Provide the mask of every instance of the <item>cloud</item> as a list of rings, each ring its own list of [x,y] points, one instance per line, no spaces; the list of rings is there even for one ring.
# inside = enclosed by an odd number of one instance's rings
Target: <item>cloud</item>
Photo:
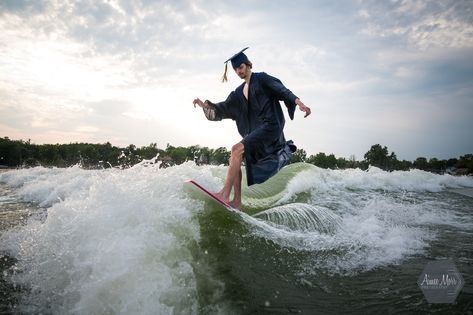
[[[473,55],[472,4],[467,1],[359,1],[342,3],[329,1],[237,1],[227,2],[212,0],[149,1],[145,0],[69,1],[0,1],[0,133],[17,134],[49,142],[82,140],[89,141],[144,144],[155,142],[159,144],[229,146],[239,139],[231,120],[217,124],[206,121],[201,112],[192,108],[191,102],[194,97],[222,101],[241,81],[230,73],[230,83],[219,84],[224,61],[241,48],[249,46],[248,54],[257,71],[264,71],[279,78],[315,111],[310,119],[287,123],[287,136],[312,153],[321,149],[347,156],[369,148],[369,141],[392,142],[408,151],[415,147],[402,144],[409,133],[416,133],[416,143],[428,143],[427,139],[441,126],[443,135],[451,134],[451,139],[462,139],[473,131],[466,123],[465,117],[471,117],[470,100],[472,96],[473,67],[470,60]],[[447,129],[455,127],[455,121],[463,127],[455,135]]]
[[[132,104],[126,101],[117,99],[107,99],[96,102],[89,103],[88,106],[92,112],[100,116],[116,117],[128,111],[132,108]]]
[[[473,27],[471,13],[471,2],[458,0],[442,1],[408,0],[390,2],[364,1],[364,8],[358,12],[359,17],[367,22],[367,26],[361,30],[361,33],[371,36],[389,38],[407,42],[407,44],[423,51],[433,48],[456,48],[473,47]]]

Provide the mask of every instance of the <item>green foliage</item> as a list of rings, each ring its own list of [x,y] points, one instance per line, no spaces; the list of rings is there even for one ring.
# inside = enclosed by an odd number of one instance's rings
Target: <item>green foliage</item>
[[[375,166],[384,170],[390,171],[397,170],[409,170],[414,165],[410,162],[405,160],[401,161],[398,160],[395,152],[391,152],[390,155],[388,149],[385,145],[384,147],[379,144],[376,144],[371,147],[369,151],[365,153],[364,158],[365,158],[364,162],[366,165],[370,165]]]
[[[307,162],[315,165],[322,168],[326,168],[335,169],[338,167],[337,164],[337,158],[333,155],[335,154],[331,154],[327,156],[325,153],[321,152],[315,155],[311,155],[307,160]],[[343,161],[340,162],[344,163]]]
[[[398,170],[402,170],[406,171],[412,168],[413,168],[413,163],[411,161],[403,160],[401,161],[396,161],[395,164],[395,169]]]
[[[221,165],[221,164],[226,165],[228,165],[228,162],[230,157],[230,153],[227,149],[223,147],[220,147],[215,150],[212,150],[211,153],[210,164]]]
[[[376,144],[372,146],[371,147],[369,151],[365,153],[364,157],[366,162],[370,165],[375,166],[382,169],[388,169],[392,161],[391,162],[391,157],[386,146],[382,147],[380,144]],[[394,156],[395,158],[395,153]]]
[[[41,165],[47,167],[55,166],[58,167],[69,167],[78,164],[85,168],[89,168],[130,167],[144,160],[149,160],[153,162],[160,162],[162,167],[166,167],[180,164],[187,161],[194,161],[198,164],[228,165],[230,153],[226,148],[222,147],[215,149],[210,149],[207,147],[201,147],[197,145],[188,147],[175,147],[168,144],[165,150],[159,149],[156,143],[152,143],[148,146],[144,146],[139,148],[132,144],[124,148],[113,146],[108,142],[104,144],[72,143],[68,144],[49,144],[39,145],[31,144],[30,141],[16,140],[10,140],[8,137],[0,138],[0,165],[11,167],[32,167]]]
[[[144,160],[148,160],[152,162],[159,162],[161,167],[166,167],[180,164],[187,161],[193,161],[199,165],[209,164],[216,165],[227,165],[230,157],[230,152],[224,147],[213,149],[196,145],[188,147],[175,147],[168,144],[165,150],[158,148],[156,143],[152,143],[148,146],[144,146],[139,148],[132,144],[124,148],[113,146],[108,142],[103,144],[73,143],[67,144],[54,144],[34,145],[31,141],[13,140],[5,137],[0,139],[0,165],[11,167],[25,167],[44,166],[69,167],[78,164],[85,168],[100,168],[118,167],[123,168],[130,167]],[[363,161],[359,161],[352,155],[348,160],[342,157],[337,158],[334,154],[327,155],[323,152],[308,156],[304,149],[297,149],[292,158],[290,163],[303,162],[310,163],[322,168],[338,169],[353,168],[367,169],[371,165],[390,171],[395,170],[407,170],[414,168],[439,173],[443,173],[450,169],[458,169],[463,174],[473,173],[473,154],[467,154],[457,159],[440,160],[434,157],[428,160],[424,157],[419,157],[413,162],[404,160],[398,161],[395,152],[389,153],[388,148],[375,143],[366,154]]]
[[[424,157],[418,157],[413,163],[414,168],[416,168],[422,170],[427,170],[428,168],[428,163],[426,158]]]
[[[473,154],[467,154],[465,155],[460,157],[460,159],[457,164],[457,167],[460,168],[466,168],[471,170],[473,167]]]
[[[443,160],[439,160],[436,158],[431,158],[428,163],[429,167],[428,170],[436,172],[442,172],[446,170],[446,167],[447,161]]]
[[[291,163],[304,162],[306,161],[307,154],[305,150],[303,149],[297,149],[293,154],[292,158],[291,159]]]
[[[30,143],[30,141],[25,142],[21,140],[17,141],[6,138],[0,138],[0,164],[11,167],[30,166],[35,166],[42,165],[47,167],[52,166],[63,167],[67,167],[80,164],[84,167],[96,167],[102,164],[105,167],[118,166],[118,157],[121,152],[119,148],[111,146],[111,143],[101,144],[71,143],[72,144],[55,144],[35,145]]]

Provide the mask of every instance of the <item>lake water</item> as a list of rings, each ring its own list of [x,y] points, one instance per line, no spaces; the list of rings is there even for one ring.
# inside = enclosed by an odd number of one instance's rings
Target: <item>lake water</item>
[[[129,169],[84,170],[79,167],[61,169],[35,168],[0,172],[0,254],[1,258],[0,311],[29,313],[130,314],[282,314],[441,313],[460,314],[473,313],[473,198],[450,192],[451,189],[473,187],[473,178],[433,174],[417,170],[390,173],[377,169],[326,170],[311,166],[288,168],[267,183],[246,192],[243,204],[249,214],[232,212],[198,199],[184,189],[183,182],[192,178],[211,190],[218,190],[222,185],[227,169],[222,166],[198,166],[190,162],[161,170],[156,165],[142,164]],[[428,304],[417,284],[417,280],[427,262],[450,258],[464,277],[465,284],[454,304]]]

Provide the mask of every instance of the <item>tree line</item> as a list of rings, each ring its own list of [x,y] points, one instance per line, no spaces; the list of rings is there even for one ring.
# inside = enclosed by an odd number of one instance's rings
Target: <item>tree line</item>
[[[34,144],[30,141],[14,140],[5,137],[0,139],[0,165],[7,167],[32,167],[37,166],[54,167],[69,167],[75,165],[80,165],[85,168],[101,168],[118,167],[123,168],[130,167],[145,160],[155,163],[159,163],[160,167],[167,167],[180,164],[186,161],[193,161],[199,165],[210,164],[214,165],[227,164],[231,153],[224,147],[213,149],[196,145],[187,147],[167,145],[165,149],[158,148],[155,142],[147,146],[137,147],[132,144],[123,148],[114,146],[108,142],[103,144],[78,143],[62,144],[44,144],[40,145]],[[365,153],[363,161],[357,161],[353,155],[348,159],[341,157],[337,158],[334,154],[327,155],[323,152],[308,156],[304,149],[298,149],[294,154],[291,162],[303,162],[310,163],[322,168],[338,169],[353,168],[367,169],[371,165],[388,171],[399,170],[408,170],[414,168],[439,173],[443,173],[449,170],[454,170],[462,174],[473,174],[473,155],[469,154],[456,158],[441,160],[434,158],[428,159],[424,157],[419,157],[414,161],[398,160],[394,152],[389,152],[387,147],[376,143]]]
[[[148,146],[137,147],[132,144],[126,147],[122,148],[115,146],[108,142],[103,144],[77,143],[63,144],[45,144],[39,145],[31,143],[31,141],[13,140],[5,137],[0,139],[0,165],[8,167],[32,167],[37,166],[54,167],[68,167],[76,165],[80,165],[85,168],[89,168],[130,167],[145,160],[149,160],[154,163],[159,163],[163,167],[177,165],[189,160],[194,161],[198,164],[214,164],[218,165],[227,163],[230,155],[227,149],[223,147],[215,149],[211,149],[207,147],[194,146],[186,147],[175,147],[168,144],[165,150],[158,148],[156,143],[152,143]]]
[[[298,149],[293,157],[293,161],[310,163],[320,167],[333,169],[358,168],[365,170],[371,165],[387,171],[418,169],[441,174],[448,172],[455,174],[462,175],[473,174],[473,154],[468,154],[455,158],[445,159],[418,157],[414,161],[398,160],[395,152],[389,152],[388,148],[379,144],[375,144],[366,152],[362,161],[357,161],[353,155],[348,160],[342,157],[336,158],[333,154],[327,155],[321,152],[315,155],[307,156],[306,152],[302,149]]]

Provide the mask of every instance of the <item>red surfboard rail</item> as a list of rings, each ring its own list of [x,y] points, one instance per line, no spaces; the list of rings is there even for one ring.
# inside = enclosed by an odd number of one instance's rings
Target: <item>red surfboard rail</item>
[[[193,184],[193,185],[201,190],[218,202],[222,205],[229,209],[233,209],[230,205],[216,196],[210,192],[205,188],[193,180],[189,180],[188,183]]]

